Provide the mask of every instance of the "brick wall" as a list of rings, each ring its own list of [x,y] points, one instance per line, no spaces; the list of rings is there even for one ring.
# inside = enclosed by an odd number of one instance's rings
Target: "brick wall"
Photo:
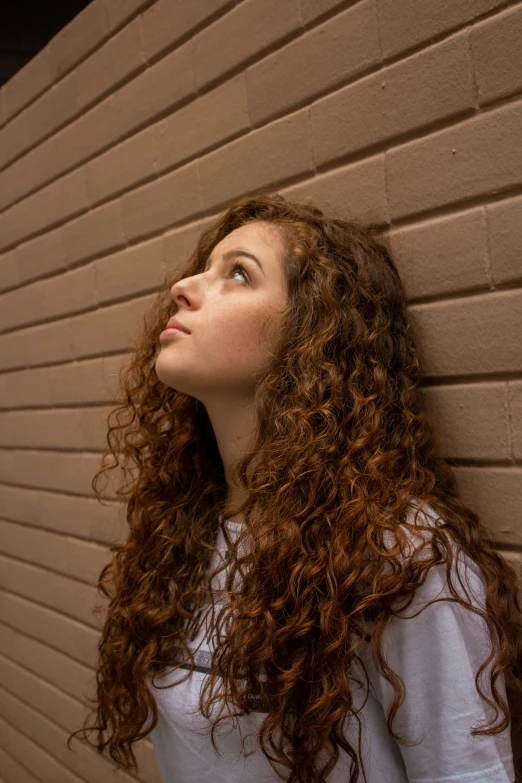
[[[441,434],[444,456],[452,461],[464,498],[483,518],[499,551],[522,574],[522,356],[521,352],[522,274],[522,4],[497,0],[364,0],[338,3],[333,0],[95,0],[0,89],[0,783],[131,781],[80,741],[66,749],[66,735],[82,724],[82,696],[91,685],[99,628],[91,612],[96,598],[92,585],[109,556],[108,546],[125,533],[121,506],[96,504],[90,483],[103,451],[113,379],[129,348],[129,338],[156,292],[162,274],[190,250],[207,219],[219,213],[228,199],[268,185],[295,199],[312,198],[330,212],[379,222],[390,241],[422,333],[423,393]],[[148,738],[138,748],[141,781],[162,783]]]

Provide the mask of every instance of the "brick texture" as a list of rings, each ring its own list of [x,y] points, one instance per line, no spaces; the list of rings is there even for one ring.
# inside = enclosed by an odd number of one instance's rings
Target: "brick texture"
[[[428,48],[366,78],[361,78],[353,84],[318,101],[312,108],[312,127],[317,166],[321,166],[333,160],[400,137],[471,110],[474,101],[471,68],[465,34],[461,34]]]
[[[449,36],[453,32],[474,23],[506,5],[506,0],[462,0],[458,3],[438,2],[434,3],[430,0],[403,0],[399,3],[394,0],[377,0],[383,54],[387,58],[396,57],[414,47],[419,47],[436,38]]]
[[[288,0],[284,4],[274,0],[244,0],[228,13],[198,33],[192,38],[196,86],[198,90],[213,83],[240,66],[245,64],[291,36],[295,36],[302,27],[302,18],[298,0]]]
[[[376,14],[374,0],[365,0],[321,25],[305,32],[299,37],[250,67],[247,72],[251,105],[252,122],[256,125],[264,123],[273,116],[285,113],[298,106],[309,102],[313,96],[330,92],[339,84],[377,66],[381,58],[379,46]]]
[[[518,7],[506,11],[484,21],[472,29],[470,39],[480,103],[484,104],[519,93],[522,89],[522,48],[520,42],[522,35],[522,9]]]
[[[425,220],[419,220],[411,225],[391,231],[389,235],[391,247],[397,259],[397,264],[409,301],[429,297],[442,297],[457,293],[462,293],[489,289],[491,281],[491,233],[489,237],[490,244],[488,257],[488,228],[486,215],[483,206]]]
[[[516,187],[522,176],[522,101],[518,100],[486,113],[482,112],[455,125],[393,148],[387,152],[387,166],[390,207],[393,218],[399,219],[450,204],[462,204],[471,198],[484,198],[491,192],[509,194],[510,189]]]
[[[438,429],[442,454],[451,462],[461,495],[483,521],[493,544],[519,576],[522,602],[522,295],[522,6],[512,0],[190,0],[93,0],[0,90],[0,737],[0,783],[135,781],[79,742],[70,753],[64,739],[84,721],[84,695],[91,687],[99,630],[94,582],[109,557],[110,545],[128,535],[125,507],[115,492],[122,478],[119,468],[107,477],[106,505],[94,500],[91,482],[106,446],[107,418],[131,341],[166,274],[186,262],[202,230],[232,198],[266,188],[321,206],[330,215],[375,223],[381,228],[403,281],[421,360],[423,406]],[[163,783],[148,737],[136,747],[142,783]]]

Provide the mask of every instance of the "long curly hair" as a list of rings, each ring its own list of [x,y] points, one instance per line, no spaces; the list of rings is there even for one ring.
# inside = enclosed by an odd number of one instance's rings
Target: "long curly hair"
[[[440,454],[439,438],[421,402],[419,359],[402,281],[377,225],[329,218],[317,206],[289,201],[280,194],[263,191],[235,201],[203,231],[188,261],[168,272],[134,339],[129,359],[119,370],[119,389],[108,417],[108,449],[91,483],[99,501],[98,480],[109,470],[118,469],[117,497],[124,498],[129,531],[125,543],[111,547],[112,559],[102,570],[96,586],[108,601],[98,650],[96,699],[89,699],[97,720],[68,736],[97,732],[96,748],[101,755],[107,746],[111,757],[123,770],[138,770],[132,745],[156,727],[159,713],[147,680],[183,663],[191,674],[195,659],[188,643],[199,608],[208,602],[210,580],[228,568],[224,602],[214,619],[218,641],[198,709],[210,722],[213,704],[228,706],[211,726],[212,746],[217,723],[249,712],[252,689],[267,707],[255,748],[288,770],[288,783],[322,783],[337,763],[341,747],[350,757],[350,783],[358,782],[361,771],[357,754],[344,735],[342,722],[353,713],[350,662],[357,660],[357,646],[367,640],[395,694],[386,723],[396,742],[409,743],[393,730],[394,717],[404,698],[400,681],[386,665],[381,643],[388,621],[409,603],[431,567],[444,562],[453,599],[485,618],[493,643],[490,657],[492,690],[496,724],[472,732],[491,735],[506,729],[521,706],[521,609],[516,572],[495,549],[479,517],[459,497],[454,474]],[[256,219],[277,227],[285,247],[283,261],[288,297],[281,335],[269,366],[255,387],[256,427],[252,447],[236,465],[244,501],[228,504],[224,469],[209,417],[203,403],[160,382],[155,372],[159,333],[176,310],[170,288],[180,279],[202,272],[212,248],[234,229]],[[483,573],[487,594],[485,612],[465,601],[450,583],[455,547],[473,559]],[[419,513],[429,505],[444,524],[430,529],[428,557],[406,558],[407,513],[415,497]],[[237,515],[244,521],[237,541],[228,540],[232,558],[209,575],[209,567],[222,520]],[[512,709],[494,684],[503,674]]]

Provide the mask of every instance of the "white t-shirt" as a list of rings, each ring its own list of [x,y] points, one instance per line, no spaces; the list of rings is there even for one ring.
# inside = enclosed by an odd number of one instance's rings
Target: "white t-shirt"
[[[395,716],[393,728],[407,738],[422,741],[410,747],[397,744],[387,729],[385,714],[393,699],[393,686],[376,670],[369,643],[364,642],[356,651],[365,664],[369,682],[368,691],[364,673],[355,661],[353,671],[362,685],[352,680],[353,705],[360,708],[362,758],[369,783],[513,783],[515,776],[509,726],[503,733],[490,736],[471,736],[470,731],[493,713],[477,692],[474,681],[479,665],[486,659],[490,646],[483,619],[455,602],[442,601],[432,604],[414,618],[408,617],[435,597],[450,596],[443,564],[431,568],[423,585],[418,588],[413,601],[400,618],[392,618],[384,635],[384,656],[389,665],[403,680],[407,696]],[[221,755],[216,754],[210,739],[209,723],[198,710],[199,693],[209,668],[213,636],[203,624],[192,644],[197,668],[184,683],[162,691],[150,685],[158,706],[159,722],[150,735],[164,783],[282,783],[261,750],[248,757],[241,756],[241,733],[248,751],[255,747],[255,739],[246,736],[256,730],[265,716],[262,712],[254,711],[219,725],[214,736]],[[465,555],[460,555],[458,568],[474,604],[485,607],[484,579],[477,565]],[[346,783],[349,778],[350,758],[340,747],[340,759],[328,778],[329,783]],[[188,669],[170,669],[162,678],[156,678],[155,685],[163,685],[182,680]],[[216,569],[218,556],[227,559],[227,544],[220,528],[211,567]],[[358,722],[352,717],[345,733],[352,747],[358,751]],[[429,505],[418,517],[419,524],[435,524],[438,517]],[[488,668],[481,676],[482,689],[491,698]],[[238,536],[239,524],[226,520],[231,539]],[[506,697],[504,677],[495,682],[502,695]],[[226,571],[217,576],[217,587],[224,586]],[[451,580],[463,598],[456,573]],[[290,774],[280,765],[285,779]],[[219,714],[215,704],[213,716]]]

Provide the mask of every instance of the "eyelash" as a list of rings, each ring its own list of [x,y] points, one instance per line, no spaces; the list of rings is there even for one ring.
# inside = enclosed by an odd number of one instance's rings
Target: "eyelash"
[[[242,264],[238,262],[236,262],[233,266],[230,275],[231,277],[236,270],[240,270],[244,276],[247,282],[248,283],[249,283],[249,279],[247,274]]]
[[[244,268],[242,264],[238,262],[235,262],[231,270],[229,277],[231,277],[235,271],[239,270],[240,271],[241,271],[248,284],[250,284],[250,279]],[[207,271],[208,266],[208,262],[206,263],[204,271]]]

